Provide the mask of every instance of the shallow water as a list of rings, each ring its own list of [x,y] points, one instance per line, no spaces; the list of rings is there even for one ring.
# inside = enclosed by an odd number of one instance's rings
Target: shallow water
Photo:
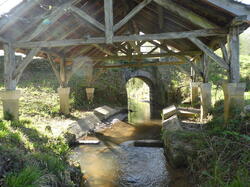
[[[133,114],[130,114],[133,124],[124,122],[117,120],[113,126],[98,133],[93,137],[87,137],[87,139],[99,139],[102,143],[99,145],[86,145],[75,148],[75,159],[79,161],[83,172],[85,175],[84,177],[87,181],[86,186],[95,187],[114,187],[118,186],[125,187],[168,187],[166,186],[177,187],[188,186],[187,184],[185,175],[181,172],[174,170],[169,167],[165,158],[163,148],[138,147],[134,147],[132,140],[155,139],[160,139],[161,125],[161,120],[156,120],[152,121],[148,115],[149,113],[147,109],[145,110],[145,114],[141,114],[146,105],[143,103],[139,108],[140,110],[133,109]],[[140,114],[135,114],[136,111],[139,111]]]

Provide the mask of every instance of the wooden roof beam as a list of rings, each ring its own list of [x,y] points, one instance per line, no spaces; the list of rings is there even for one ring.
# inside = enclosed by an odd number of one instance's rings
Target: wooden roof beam
[[[160,40],[180,39],[184,38],[205,37],[212,36],[221,35],[223,36],[227,34],[227,32],[223,30],[219,29],[206,29],[202,30],[187,31],[181,32],[173,32],[154,34],[137,35],[121,36],[115,36],[113,37],[113,41],[114,43],[133,41],[139,41]],[[63,40],[45,41],[23,42],[24,41],[14,43],[15,48],[23,48],[44,47],[61,47],[79,45],[103,44],[106,43],[107,38],[103,37],[89,37],[91,38],[79,39]]]
[[[30,41],[44,32],[53,24],[62,16],[64,15],[67,10],[72,4],[72,2],[61,5],[61,6],[58,7],[53,11],[51,13],[46,19],[48,19],[50,22],[50,24],[45,24],[42,22],[38,25],[34,32],[33,32],[29,35],[25,36],[22,40],[23,41]]]
[[[105,26],[101,23],[87,14],[86,12],[74,6],[71,6],[70,9],[73,13],[75,13],[81,18],[85,20],[96,27],[102,31],[105,31]]]
[[[144,1],[140,3],[133,9],[121,20],[116,24],[114,26],[114,32],[121,28],[124,25],[130,20],[138,13],[146,6],[153,1],[151,0],[144,0]]]
[[[170,0],[154,0],[154,2],[168,10],[169,10],[175,13],[179,16],[183,18],[188,20],[194,24],[206,29],[216,28],[220,28],[218,26],[202,17],[187,9]]]

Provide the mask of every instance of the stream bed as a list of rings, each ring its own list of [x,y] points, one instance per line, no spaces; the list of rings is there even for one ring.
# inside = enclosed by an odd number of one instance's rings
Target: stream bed
[[[98,145],[83,145],[79,146],[74,149],[74,160],[79,161],[82,171],[85,175],[86,182],[85,186],[94,187],[168,187],[166,186],[175,187],[188,187],[187,178],[184,171],[173,170],[169,165],[165,157],[163,148],[145,147],[134,147],[134,140],[160,140],[161,126],[161,120],[150,120],[146,117],[147,122],[142,119],[135,121],[139,121],[142,123],[134,123],[124,122],[116,119],[112,126],[96,133],[92,136],[85,137],[85,139],[92,140],[98,139],[101,143]],[[144,115],[138,115],[132,114],[135,116],[146,116]]]

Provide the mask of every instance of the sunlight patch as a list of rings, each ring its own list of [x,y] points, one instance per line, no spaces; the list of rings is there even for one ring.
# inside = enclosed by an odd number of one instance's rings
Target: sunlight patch
[[[15,7],[23,1],[24,0],[0,0],[0,16],[7,13],[13,8]]]

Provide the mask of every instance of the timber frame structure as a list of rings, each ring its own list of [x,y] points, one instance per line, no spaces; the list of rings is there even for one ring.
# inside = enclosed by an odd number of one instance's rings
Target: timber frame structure
[[[250,6],[231,0],[194,0],[190,1],[184,0],[52,0],[25,0],[0,19],[0,46],[5,52],[5,80],[6,90],[15,90],[22,73],[34,56],[48,58],[59,82],[62,87],[66,87],[71,75],[81,67],[82,62],[73,60],[79,57],[87,57],[96,68],[112,68],[157,65],[169,65],[190,64],[194,72],[202,77],[204,82],[207,82],[207,67],[211,59],[222,68],[228,71],[230,84],[240,82],[239,59],[239,34],[250,26]],[[143,53],[140,49],[145,43],[153,44],[153,49],[147,53]],[[17,63],[15,59],[15,51],[25,53],[27,57]],[[219,57],[214,51],[220,47],[224,58]],[[123,64],[117,63],[111,65],[107,62],[120,60],[127,62]],[[163,57],[175,57],[173,61],[163,61]]]

